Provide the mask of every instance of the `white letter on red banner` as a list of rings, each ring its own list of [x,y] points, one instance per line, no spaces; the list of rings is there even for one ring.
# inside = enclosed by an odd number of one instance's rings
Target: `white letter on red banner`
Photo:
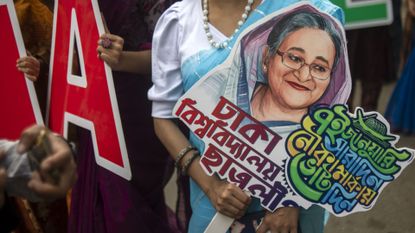
[[[52,43],[50,88],[49,103],[49,127],[53,130],[67,135],[68,122],[88,129],[91,131],[96,161],[99,165],[128,180],[131,179],[131,172],[115,92],[112,75],[110,68],[97,58],[96,48],[99,35],[105,33],[97,1],[73,0],[55,1],[53,39]],[[81,72],[81,76],[72,74],[72,68],[74,41],[76,42]]]

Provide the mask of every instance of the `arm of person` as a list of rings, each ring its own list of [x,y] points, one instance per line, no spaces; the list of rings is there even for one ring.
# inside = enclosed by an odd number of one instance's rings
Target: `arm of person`
[[[97,53],[98,51],[98,57],[108,64],[113,70],[118,71],[129,72],[139,74],[151,74],[151,50],[137,51],[123,51],[124,40],[120,37],[112,34],[108,33],[101,35],[100,39],[98,42]]]
[[[267,212],[265,216],[257,230],[257,233],[277,232],[290,233],[298,233],[299,212],[299,208],[291,207],[284,207],[278,209],[274,212]]]
[[[215,176],[210,176],[205,173],[199,163],[198,158],[192,162],[188,168],[187,174],[193,178],[198,184],[210,199],[215,209],[221,213],[233,218],[239,218],[243,216],[251,200],[240,188],[233,184],[220,180]],[[167,149],[171,155],[178,155],[182,150],[191,144],[180,130],[172,119],[154,118],[154,125],[156,134]],[[180,167],[183,167],[186,162],[193,156],[194,151],[191,150],[183,156],[180,162]],[[175,160],[176,156],[172,156]]]
[[[21,154],[31,149],[30,148],[35,144],[39,134],[43,131],[47,131],[47,136],[50,142],[51,148],[51,153],[41,162],[39,171],[34,171],[28,185],[28,187],[41,197],[47,199],[52,199],[65,197],[67,192],[75,182],[77,177],[76,171],[76,167],[73,156],[73,152],[67,142],[61,137],[53,133],[52,133],[43,126],[35,125],[25,130],[21,135],[17,149],[17,152]],[[58,171],[58,178],[57,180],[50,175],[52,170]]]
[[[251,199],[237,186],[221,180],[215,176],[210,176],[205,173],[198,161],[199,156],[195,157],[196,150],[189,150],[190,143],[187,138],[181,131],[172,118],[172,112],[174,105],[184,92],[181,73],[181,56],[179,52],[182,31],[180,26],[178,13],[182,3],[178,2],[164,12],[160,18],[154,31],[152,53],[152,77],[153,85],[148,94],[149,99],[153,102],[152,114],[154,121],[155,133],[171,155],[175,160],[179,160],[178,167],[185,170],[188,175],[200,186],[202,190],[207,196],[216,210],[230,217],[236,218],[243,215]],[[180,159],[177,158],[179,154],[184,156]]]

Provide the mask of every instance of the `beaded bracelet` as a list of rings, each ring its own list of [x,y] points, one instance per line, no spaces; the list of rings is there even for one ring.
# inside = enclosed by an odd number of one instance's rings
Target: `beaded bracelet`
[[[181,150],[178,154],[175,159],[175,165],[179,170],[180,166],[180,162],[181,160],[184,156],[186,154],[190,151],[194,149],[196,149],[192,146],[190,145],[186,147]]]
[[[188,174],[187,173],[187,172],[191,164],[194,160],[196,158],[201,154],[196,150],[195,152],[194,150],[194,152],[190,158],[185,161],[182,167],[181,173],[183,176]]]

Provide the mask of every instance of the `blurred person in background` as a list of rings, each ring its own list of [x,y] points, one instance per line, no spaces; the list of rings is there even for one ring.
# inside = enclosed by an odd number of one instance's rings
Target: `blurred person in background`
[[[404,66],[400,78],[397,83],[388,104],[385,116],[390,123],[393,131],[404,134],[415,135],[415,57],[415,36],[414,24],[415,16],[415,0],[406,0],[405,14],[404,35],[402,58]]]
[[[366,111],[373,111],[377,110],[379,97],[384,83],[390,80],[395,80],[398,73],[399,56],[397,54],[400,49],[399,44],[401,31],[400,30],[400,0],[394,0],[392,7],[395,14],[394,21],[392,25],[363,28],[346,30],[346,35],[348,43],[348,49],[350,69],[353,82],[352,92],[348,102],[350,111],[354,111],[353,103],[355,86],[357,79],[361,81],[362,92],[360,99],[360,106]],[[390,45],[396,43],[392,46]]]

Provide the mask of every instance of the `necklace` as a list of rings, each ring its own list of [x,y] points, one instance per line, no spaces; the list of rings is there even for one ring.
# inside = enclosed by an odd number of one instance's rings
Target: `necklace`
[[[217,42],[213,40],[213,37],[210,31],[209,25],[209,21],[208,17],[209,13],[208,8],[208,0],[203,0],[203,20],[205,33],[207,37],[209,43],[212,47],[216,48],[220,48],[222,49],[227,47],[228,45],[228,41],[234,37],[232,36],[228,39],[222,42]],[[246,5],[243,13],[234,32],[234,34],[238,32],[240,28],[246,20],[251,10],[251,7],[254,1],[255,0],[247,0],[247,5]]]

